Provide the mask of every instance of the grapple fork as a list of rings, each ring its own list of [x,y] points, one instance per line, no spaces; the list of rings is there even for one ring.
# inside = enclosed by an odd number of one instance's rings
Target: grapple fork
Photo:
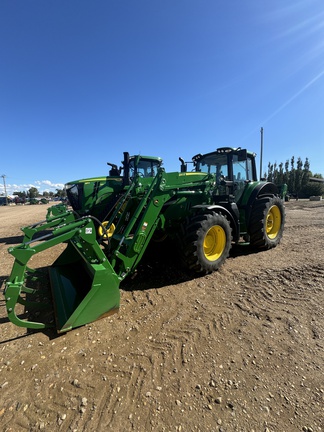
[[[67,214],[58,216],[71,222],[59,224],[57,218],[23,229],[25,236],[23,243],[9,249],[9,253],[14,256],[15,260],[11,274],[6,283],[4,292],[8,316],[11,321],[18,326],[36,329],[43,329],[52,325],[48,323],[37,322],[20,319],[15,310],[17,303],[29,307],[43,308],[44,304],[27,301],[23,296],[37,293],[35,289],[27,286],[30,270],[26,265],[34,255],[61,243],[67,243],[66,248],[49,269],[56,322],[57,332],[64,332],[93,321],[107,315],[118,311],[120,300],[119,286],[120,280],[111,266],[96,239],[95,227],[92,219],[87,217],[75,220],[73,216]],[[50,228],[50,232],[37,238],[33,238],[36,234]],[[38,279],[37,273],[33,273],[33,278]]]

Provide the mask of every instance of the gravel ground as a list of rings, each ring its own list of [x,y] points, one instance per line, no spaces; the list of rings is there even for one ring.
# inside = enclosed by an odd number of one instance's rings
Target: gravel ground
[[[235,248],[219,272],[192,279],[177,266],[177,259],[171,246],[165,254],[152,254],[143,261],[135,279],[125,280],[121,287],[121,307],[119,313],[59,336],[52,330],[33,332],[8,323],[2,290],[0,299],[0,430],[5,431],[170,431],[267,432],[288,431],[321,432],[324,427],[324,312],[324,258],[323,247],[324,225],[324,202],[301,200],[286,203],[286,225],[282,242],[275,249],[254,253],[245,248]],[[20,243],[22,238],[19,227],[43,220],[48,206],[27,206],[0,207],[0,277],[2,283],[10,273],[13,261],[7,251],[8,247]],[[60,247],[33,257],[33,266],[44,269],[62,251]],[[46,293],[49,288],[45,279],[42,289]]]

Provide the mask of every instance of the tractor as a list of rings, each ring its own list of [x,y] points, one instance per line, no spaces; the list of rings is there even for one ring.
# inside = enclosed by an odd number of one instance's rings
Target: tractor
[[[162,164],[162,159],[157,157],[137,155],[131,157],[128,152],[124,152],[124,158],[122,162],[122,166],[118,168],[117,165],[107,162],[110,167],[109,176],[105,176],[82,179],[68,182],[65,186],[68,200],[74,211],[80,216],[84,216],[89,214],[101,220],[105,217],[111,208],[122,194],[129,186],[136,176],[148,178],[154,177]],[[48,215],[50,216],[53,209],[50,207]]]
[[[153,178],[164,161],[159,157],[146,156],[138,155],[130,156],[128,152],[124,152],[124,157],[122,162],[122,166],[118,168],[116,164],[106,162],[110,167],[109,176],[103,176],[71,181],[65,184],[65,188],[67,196],[67,201],[71,205],[73,212],[76,217],[82,217],[88,215],[92,216],[99,234],[101,235],[110,235],[112,227],[108,234],[104,228],[107,224],[106,220],[114,206],[129,187],[131,183],[137,176],[147,178]],[[56,221],[56,224],[66,222],[66,216],[70,220],[71,212],[67,211],[67,207],[65,203],[52,206],[48,209],[46,218],[48,222]]]
[[[17,325],[37,329],[43,329],[50,324],[25,320],[16,314],[15,307],[18,302],[29,306],[24,294],[33,295],[35,290],[28,286],[28,279],[38,277],[27,265],[32,256],[60,243],[65,243],[66,247],[49,269],[57,332],[62,333],[118,311],[120,300],[119,284],[135,272],[147,249],[157,238],[161,240],[167,237],[179,250],[179,259],[191,274],[203,275],[219,269],[229,255],[232,244],[250,244],[251,248],[268,249],[278,245],[283,233],[285,218],[284,206],[273,183],[257,180],[255,160],[255,154],[240,148],[222,147],[211,153],[195,155],[192,159],[193,170],[188,171],[187,164],[181,159],[180,172],[166,172],[157,158],[154,165],[155,173],[151,175],[147,169],[142,171],[137,168],[132,171],[127,154],[124,165],[124,175],[121,182],[114,176],[68,183],[67,191],[73,210],[51,209],[45,222],[23,228],[25,236],[22,244],[8,249],[15,259],[12,271],[5,285],[5,295],[8,318]],[[47,229],[48,233],[39,238],[35,234]]]

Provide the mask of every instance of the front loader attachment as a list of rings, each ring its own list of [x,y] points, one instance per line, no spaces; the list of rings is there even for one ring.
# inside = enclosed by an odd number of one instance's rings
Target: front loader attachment
[[[19,317],[15,310],[17,303],[24,305],[27,309],[31,307],[42,308],[43,304],[28,301],[26,297],[37,294],[37,290],[28,286],[29,281],[38,279],[38,272],[27,267],[29,261],[34,255],[61,243],[67,243],[66,247],[49,269],[51,287],[57,332],[65,332],[118,311],[120,300],[119,286],[120,280],[107,259],[105,253],[96,240],[95,226],[91,217],[87,217],[70,221],[72,217],[67,216],[69,222],[56,226],[52,220],[33,227],[35,232],[51,229],[49,233],[34,239],[32,230],[25,230],[25,240],[21,245],[8,249],[15,259],[12,271],[5,287],[5,297],[8,316],[11,321],[18,326],[36,329],[42,329],[53,325],[46,323],[25,320]]]

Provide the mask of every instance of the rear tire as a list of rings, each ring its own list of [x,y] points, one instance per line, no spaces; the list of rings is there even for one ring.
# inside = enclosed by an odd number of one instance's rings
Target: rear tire
[[[206,274],[218,270],[228,256],[231,246],[232,236],[230,224],[223,214],[211,213],[198,215],[191,219],[185,229],[185,234],[182,243],[182,252],[184,265],[191,270],[197,273],[202,273]]]
[[[285,220],[285,214],[283,202],[279,197],[266,197],[260,199],[255,202],[253,207],[249,225],[250,242],[253,247],[267,249],[273,248],[279,244],[282,237]]]

